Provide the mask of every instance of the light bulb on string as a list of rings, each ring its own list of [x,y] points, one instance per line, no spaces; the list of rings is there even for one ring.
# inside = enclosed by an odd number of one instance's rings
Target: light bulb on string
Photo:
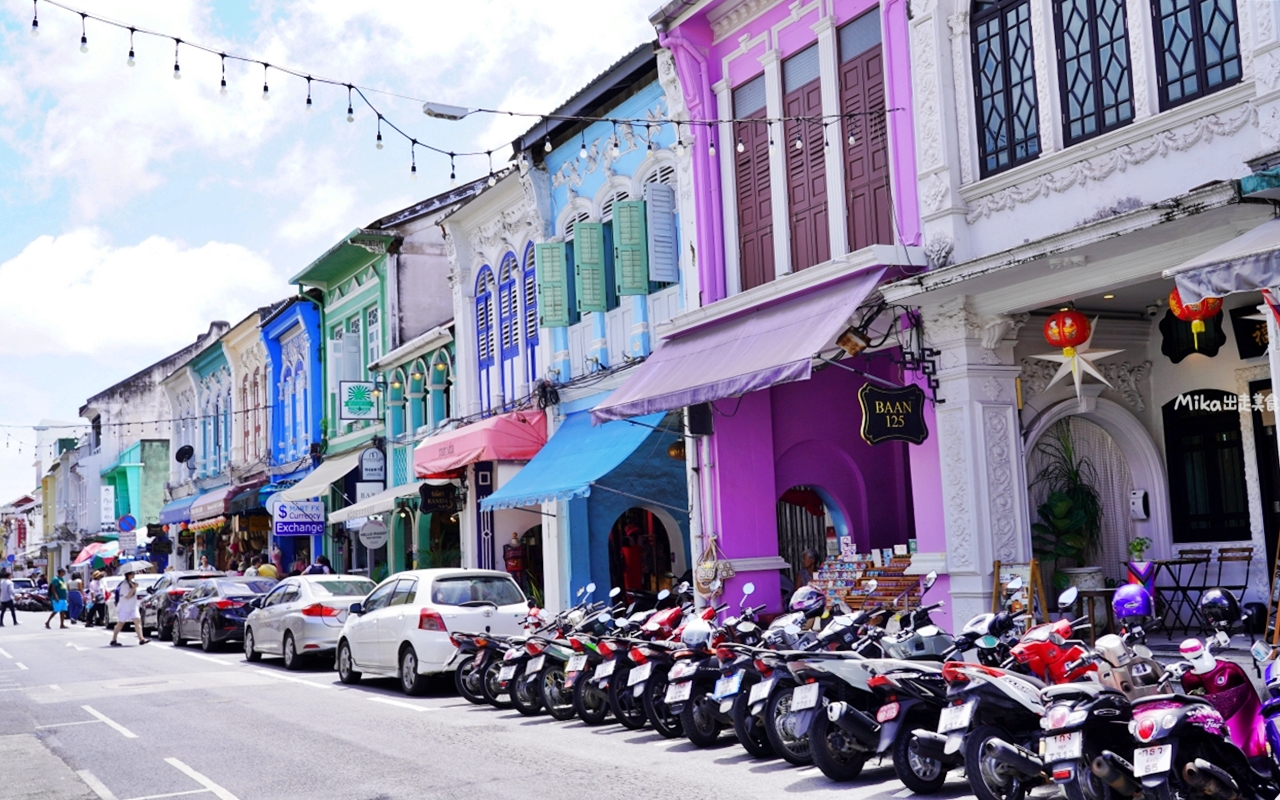
[[[707,125],[709,145],[709,153],[712,157],[716,155],[716,149],[713,134],[713,130],[711,124]]]
[[[803,142],[801,136],[797,133],[796,139],[793,144],[796,150],[803,150]]]
[[[135,59],[134,44],[133,44],[135,29],[131,27],[129,28],[130,34],[130,47],[126,64],[131,67],[135,66]]]
[[[411,164],[410,179],[417,179],[416,158],[416,139],[411,140]]]
[[[682,131],[679,123],[676,123],[677,133],[677,142],[675,148],[676,153],[678,157],[684,157],[686,148],[683,140]]]
[[[770,154],[772,154],[777,150],[773,136],[773,126],[771,122],[767,124],[768,138],[768,149]]]
[[[225,96],[228,94],[227,84],[225,76],[225,60],[226,56],[224,52],[221,55],[221,64],[222,74],[219,94]]]
[[[451,169],[450,176],[450,187],[456,186],[456,178],[455,153],[451,152],[449,153],[450,159],[450,165]]]
[[[352,102],[352,84],[347,85],[349,95],[348,102],[347,116],[346,118],[349,123],[353,123],[355,120]]]
[[[269,100],[269,88],[267,78],[268,65],[262,61],[264,69],[264,80],[262,97],[264,101]]]
[[[736,151],[740,154],[745,152],[745,146],[740,136],[739,138],[738,136],[736,146]]]
[[[86,18],[87,20],[87,14],[81,12],[82,22],[82,34],[80,46],[80,52],[86,54],[89,52],[87,37],[87,32],[85,28]]]
[[[493,188],[496,184],[496,177],[493,171],[492,160],[492,151],[486,151],[486,156],[488,157],[489,165],[489,174],[487,182],[488,187]]]
[[[850,123],[849,133],[847,139],[849,145],[853,146],[857,144],[857,137],[855,125],[856,125],[856,118],[850,120],[849,125]]]
[[[179,48],[181,40],[175,38],[175,60],[173,72],[173,76],[174,80],[180,80],[182,76],[180,71],[179,60]]]
[[[384,148],[383,142],[383,138],[380,130],[380,126],[382,117],[380,113],[378,116],[378,127],[376,141],[376,148],[380,150]]]
[[[32,37],[39,37],[38,7],[38,0],[33,0],[33,19],[30,30]]]
[[[825,121],[823,124],[823,144],[824,148],[829,148],[829,142],[827,134],[827,124]]]
[[[611,150],[610,152],[611,156],[615,161],[619,158],[620,154],[619,138],[618,138],[616,122],[612,122],[612,127]]]
[[[580,145],[579,158],[584,160],[588,158],[588,153],[585,142],[585,132],[580,133]]]
[[[306,77],[307,85],[307,93],[305,105],[305,110],[310,113],[313,109],[313,102],[311,92],[312,77],[308,76]]]
[[[545,138],[544,145],[544,153],[550,153],[552,150],[552,146],[551,141],[549,135]]]

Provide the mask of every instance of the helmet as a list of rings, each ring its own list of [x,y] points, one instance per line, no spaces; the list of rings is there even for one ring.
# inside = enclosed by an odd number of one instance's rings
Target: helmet
[[[709,641],[712,633],[711,625],[705,620],[695,615],[682,629],[680,639],[681,643],[688,648],[697,648]]]
[[[789,609],[794,612],[801,612],[811,618],[819,616],[826,609],[827,599],[824,593],[811,586],[807,585],[801,587],[794,592],[789,603]]]
[[[1135,583],[1129,583],[1117,588],[1112,603],[1113,612],[1116,619],[1121,620],[1136,617],[1151,617],[1153,613],[1153,601],[1150,594],[1143,585]]]
[[[1217,588],[1205,590],[1199,602],[1199,607],[1206,621],[1216,628],[1225,628],[1241,620],[1241,611],[1237,600],[1231,592],[1225,589]]]

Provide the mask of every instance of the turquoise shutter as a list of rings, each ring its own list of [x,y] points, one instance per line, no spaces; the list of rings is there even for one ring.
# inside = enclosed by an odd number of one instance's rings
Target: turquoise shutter
[[[658,183],[649,183],[645,187],[647,225],[649,278],[655,282],[676,283],[679,279],[675,192],[671,186]]]
[[[536,245],[535,254],[538,300],[539,324],[543,327],[568,327],[571,323],[572,311],[567,259],[567,247],[565,243],[545,243]]]
[[[574,223],[574,254],[578,312],[605,312],[608,308],[607,280],[604,237],[604,227],[602,223]]]
[[[612,221],[615,259],[615,279],[618,295],[647,295],[649,291],[648,245],[646,232],[645,201],[623,201],[614,204]]]

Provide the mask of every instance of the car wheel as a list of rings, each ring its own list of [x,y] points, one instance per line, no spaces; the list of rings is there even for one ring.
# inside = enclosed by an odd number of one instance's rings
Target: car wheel
[[[342,683],[350,685],[358,684],[361,680],[362,674],[354,669],[354,661],[351,654],[349,643],[344,640],[339,644],[337,663],[339,678]]]
[[[294,672],[302,667],[301,656],[297,653],[295,641],[291,632],[286,632],[282,644],[282,648],[283,662],[286,669]]]
[[[415,696],[424,694],[427,684],[427,677],[418,673],[418,660],[415,651],[411,645],[406,645],[402,651],[400,661],[400,681],[402,690],[406,695]]]
[[[157,626],[156,633],[157,637],[162,641],[170,641],[175,634],[176,628],[176,620],[175,623],[167,626]],[[141,627],[142,632],[145,634],[147,627],[139,618],[137,625]]]
[[[202,651],[209,652],[213,651],[215,645],[211,623],[207,619],[201,622],[201,631],[200,638]]]
[[[173,646],[178,647],[182,647],[186,645],[186,640],[181,635],[179,627],[176,624],[171,633],[170,640]]]
[[[254,647],[254,635],[252,629],[246,626],[244,640],[244,652],[245,660],[249,662],[258,662],[261,658],[261,654],[256,651]]]

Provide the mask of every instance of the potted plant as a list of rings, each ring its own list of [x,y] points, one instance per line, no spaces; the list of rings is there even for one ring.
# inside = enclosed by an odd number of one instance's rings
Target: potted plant
[[[1046,499],[1037,509],[1038,522],[1032,525],[1033,549],[1048,571],[1054,573],[1053,584],[1059,590],[1073,584],[1082,589],[1103,588],[1105,580],[1101,567],[1090,565],[1089,561],[1099,550],[1102,513],[1101,501],[1095,486],[1097,482],[1096,470],[1088,459],[1076,454],[1067,419],[1055,423],[1037,445],[1037,453],[1042,457],[1042,466],[1031,484],[1032,488],[1041,487],[1047,491]]]
[[[1144,537],[1136,537],[1128,543],[1128,550],[1131,560],[1137,562],[1145,561],[1144,556],[1146,550],[1150,548],[1151,544],[1151,539]]]

